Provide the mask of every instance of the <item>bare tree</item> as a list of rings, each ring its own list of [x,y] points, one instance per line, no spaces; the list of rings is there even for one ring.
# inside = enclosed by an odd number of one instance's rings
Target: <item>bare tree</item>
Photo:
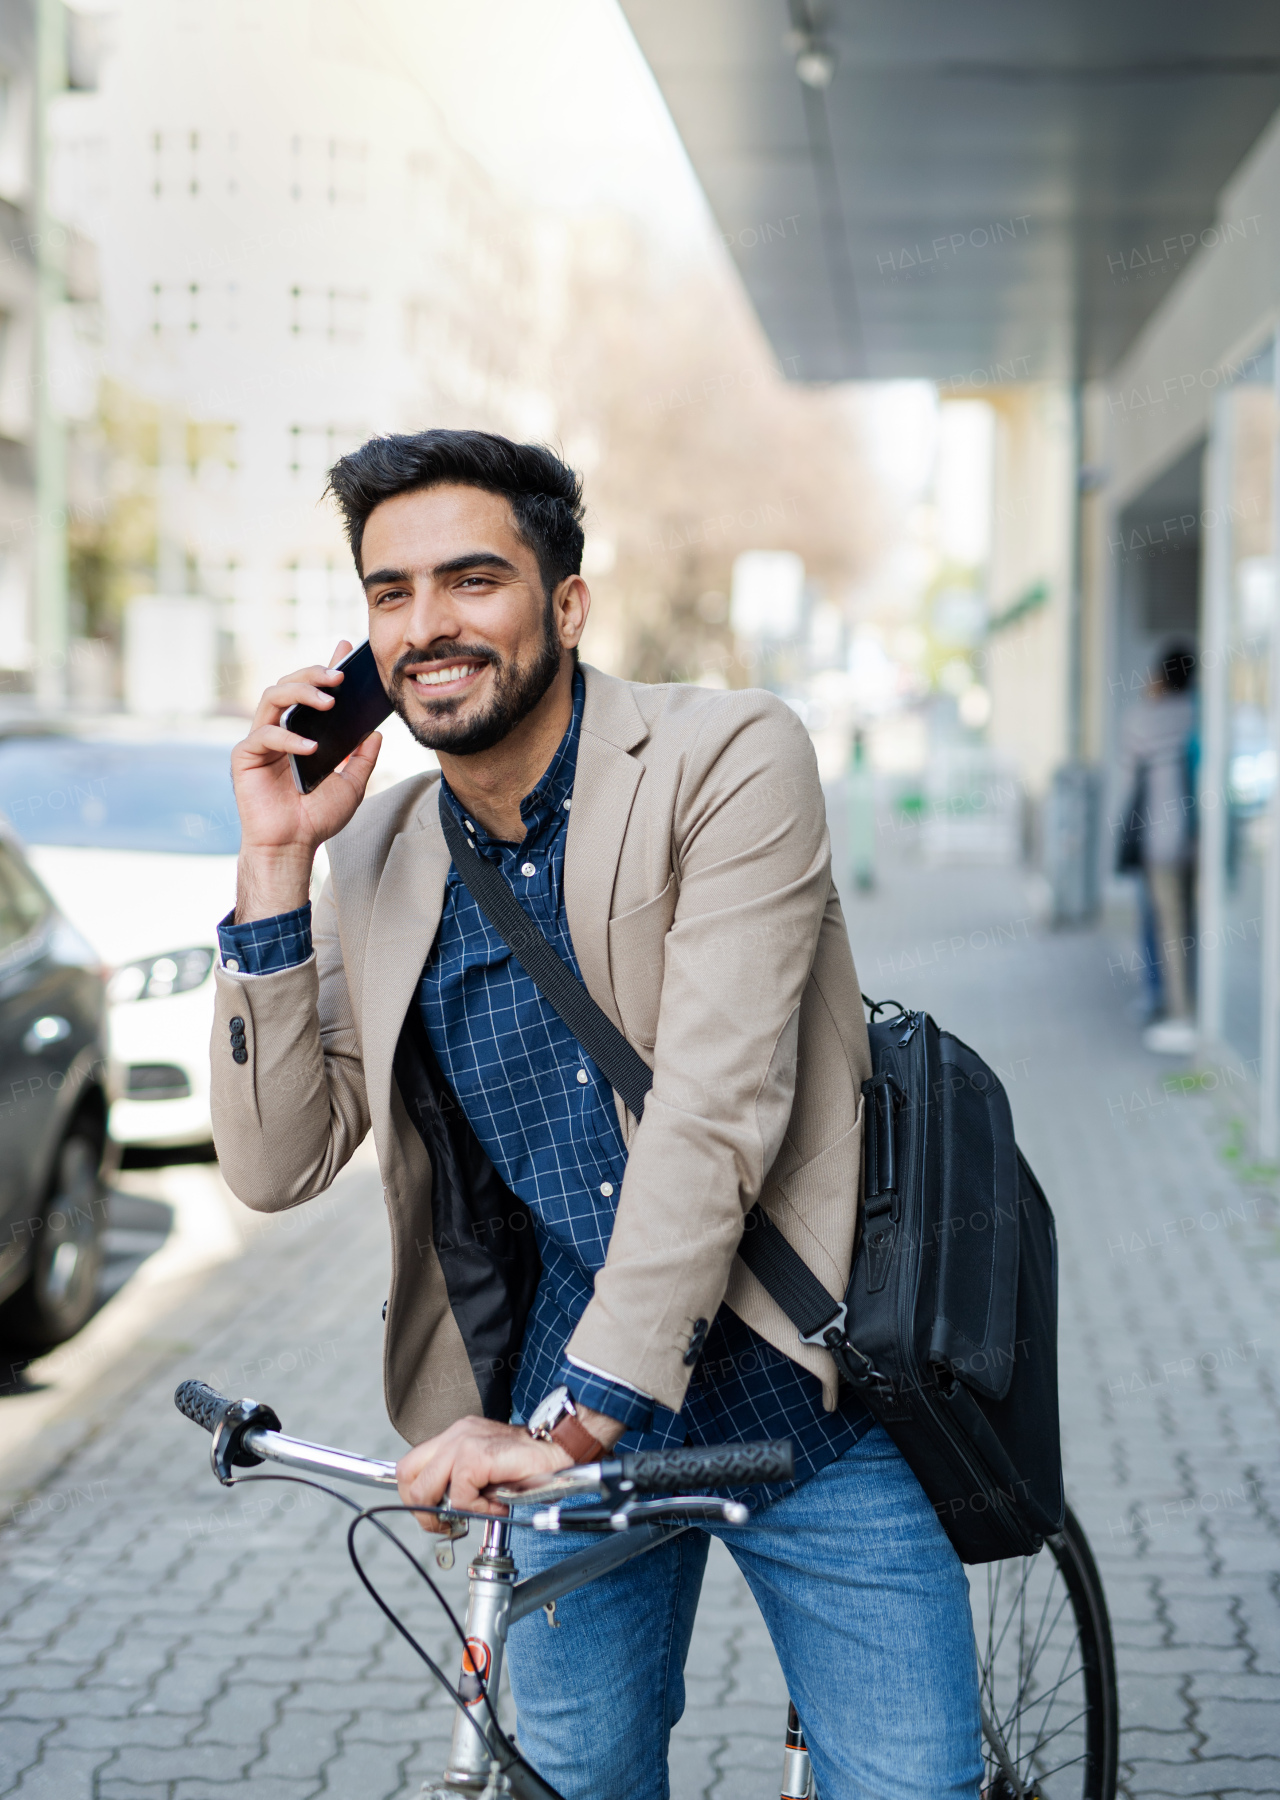
[[[618,671],[645,680],[688,679],[716,668],[735,686],[749,673],[734,658],[726,606],[732,565],[738,552],[752,548],[795,550],[816,582],[838,600],[866,566],[876,536],[874,488],[860,444],[856,403],[847,387],[801,387],[780,370],[729,266],[667,272],[661,250],[615,217],[575,229],[569,248],[563,325],[554,345],[553,382],[565,451],[586,470],[590,574],[601,618],[593,639]]]

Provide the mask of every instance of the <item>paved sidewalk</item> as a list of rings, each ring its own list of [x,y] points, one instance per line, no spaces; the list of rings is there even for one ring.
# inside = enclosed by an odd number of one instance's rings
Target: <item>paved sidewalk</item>
[[[1097,1550],[1112,1605],[1124,1691],[1123,1789],[1131,1795],[1258,1795],[1280,1791],[1280,1529],[1277,1525],[1275,1343],[1280,1240],[1274,1194],[1233,1172],[1230,1117],[1239,1082],[1228,1062],[1195,1084],[1143,1053],[1108,964],[1123,948],[1105,932],[1049,935],[1035,923],[1035,886],[1011,870],[928,870],[902,857],[874,896],[846,901],[863,989],[928,1007],[1003,1071],[1023,1146],[1057,1210],[1062,1248],[1062,1384],[1069,1492]],[[442,1757],[450,1717],[414,1658],[361,1591],[347,1562],[340,1508],[303,1488],[218,1489],[208,1471],[205,1438],[173,1412],[172,1387],[187,1374],[271,1399],[291,1430],[386,1456],[397,1447],[381,1406],[379,1352],[388,1252],[379,1180],[366,1155],[325,1197],[257,1232],[239,1258],[215,1266],[50,1427],[66,1450],[60,1467],[32,1462],[42,1485],[6,1513],[0,1665],[0,1794],[63,1800],[209,1800],[243,1790],[258,1799],[413,1795]],[[785,1694],[759,1616],[732,1564],[715,1546],[690,1659],[688,1709],[672,1745],[675,1800],[776,1800]],[[383,1558],[384,1579],[429,1648],[452,1665],[455,1656],[434,1605]],[[460,1598],[462,1560],[443,1585]]]

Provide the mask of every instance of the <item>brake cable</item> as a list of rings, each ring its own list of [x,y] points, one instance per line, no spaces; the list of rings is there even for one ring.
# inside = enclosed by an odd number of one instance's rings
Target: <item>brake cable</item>
[[[347,1545],[351,1562],[368,1593],[474,1727],[486,1749],[490,1747],[483,1729],[461,1694],[400,1619],[378,1591],[361,1562],[354,1545],[354,1533],[361,1522],[368,1520],[403,1554],[428,1587],[447,1617],[464,1650],[466,1646],[465,1632],[449,1603],[426,1570],[390,1528],[381,1522],[377,1514],[437,1512],[445,1509],[430,1507],[385,1506],[365,1509],[344,1493],[304,1476],[272,1475],[234,1476],[229,1486],[251,1485],[266,1482],[282,1482],[310,1487],[339,1501],[357,1514],[347,1530]],[[494,1729],[522,1766],[529,1767],[502,1728],[485,1682],[480,1680],[481,1694]]]

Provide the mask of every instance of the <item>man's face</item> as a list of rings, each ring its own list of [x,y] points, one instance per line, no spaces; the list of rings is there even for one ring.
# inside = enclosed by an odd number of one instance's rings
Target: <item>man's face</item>
[[[367,519],[361,547],[371,646],[387,692],[413,735],[426,747],[458,755],[475,754],[502,740],[542,699],[559,671],[564,653],[576,643],[586,616],[586,589],[578,578],[562,584],[551,602],[545,594],[535,554],[518,536],[504,498],[469,486],[444,485],[402,494],[377,506]]]

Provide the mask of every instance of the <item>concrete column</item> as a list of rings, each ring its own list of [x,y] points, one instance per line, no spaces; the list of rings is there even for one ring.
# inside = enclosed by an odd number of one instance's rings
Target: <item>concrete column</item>
[[[1269,832],[1264,877],[1260,1062],[1259,1153],[1264,1162],[1280,1160],[1280,781],[1274,781],[1269,800]],[[1280,591],[1280,342],[1273,343],[1273,365],[1277,399],[1276,426],[1272,455],[1271,555],[1273,595]],[[1280,746],[1280,621],[1276,620],[1274,598],[1269,648],[1269,739],[1273,752]]]
[[[36,494],[34,643],[36,651],[36,693],[42,704],[55,706],[65,699],[69,633],[68,604],[66,427],[55,411],[51,389],[51,355],[56,314],[65,301],[64,233],[58,232],[49,210],[50,146],[49,119],[52,99],[67,85],[67,14],[61,0],[36,0],[36,62],[32,217],[37,281],[34,368],[34,454]]]
[[[1207,450],[1204,484],[1201,580],[1201,750],[1199,780],[1199,859],[1198,904],[1201,951],[1198,961],[1198,1022],[1201,1035],[1213,1044],[1222,1041],[1224,1027],[1224,896],[1227,817],[1227,652],[1230,630],[1232,535],[1228,511],[1231,489],[1232,435],[1230,425],[1230,394],[1222,394],[1216,402]]]

